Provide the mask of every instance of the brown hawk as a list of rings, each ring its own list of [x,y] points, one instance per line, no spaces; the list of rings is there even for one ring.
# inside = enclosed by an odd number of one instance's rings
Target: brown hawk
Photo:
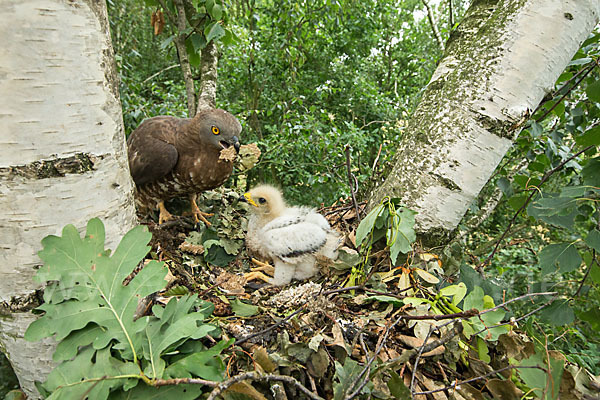
[[[174,197],[189,196],[192,210],[196,223],[200,219],[208,223],[195,202],[197,193],[217,187],[223,184],[231,174],[233,169],[233,161],[229,159],[220,159],[220,151],[233,145],[237,152],[240,146],[239,140],[241,129],[239,121],[229,112],[219,109],[212,109],[199,112],[192,119],[166,116],[159,116],[145,120],[132,132],[127,141],[130,172],[136,185],[136,205],[139,212],[144,213],[159,209],[159,225],[173,217],[165,208],[164,202]]]

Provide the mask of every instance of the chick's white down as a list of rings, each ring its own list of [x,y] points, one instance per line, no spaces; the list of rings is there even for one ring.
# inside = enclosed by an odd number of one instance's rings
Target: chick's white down
[[[280,191],[271,186],[262,185],[256,187],[244,195],[250,206],[250,215],[246,241],[249,248],[257,252],[262,256],[273,260],[275,268],[274,277],[271,282],[275,285],[285,285],[293,279],[301,280],[309,278],[315,275],[317,271],[317,255],[333,259],[337,257],[337,249],[340,243],[340,235],[331,228],[327,220],[313,209],[306,207],[288,207],[285,202]]]

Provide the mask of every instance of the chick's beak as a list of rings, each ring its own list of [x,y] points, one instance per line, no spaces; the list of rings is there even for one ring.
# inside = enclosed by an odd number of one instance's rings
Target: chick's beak
[[[240,148],[240,144],[239,140],[237,136],[233,136],[233,145],[236,151],[236,153],[239,153]]]
[[[254,201],[252,198],[250,192],[246,193],[242,196],[241,196],[239,200],[242,201],[246,202],[256,207],[258,207],[258,206]]]

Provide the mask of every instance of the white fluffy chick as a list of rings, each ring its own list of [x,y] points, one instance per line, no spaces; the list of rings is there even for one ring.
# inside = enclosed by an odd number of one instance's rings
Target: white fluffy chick
[[[285,202],[281,193],[278,189],[268,185],[261,185],[254,188],[244,195],[243,199],[251,205],[246,241],[249,248],[257,252],[262,256],[273,260],[275,268],[274,276],[270,283],[277,285],[284,285],[290,283],[292,279],[302,280],[314,276],[317,271],[317,256],[323,256],[332,259],[337,258],[337,249],[340,244],[340,234],[331,228],[327,220],[313,209],[306,207],[288,207]]]

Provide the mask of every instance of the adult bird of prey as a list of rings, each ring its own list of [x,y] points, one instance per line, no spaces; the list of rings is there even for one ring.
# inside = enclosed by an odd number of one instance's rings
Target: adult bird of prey
[[[290,283],[292,279],[302,280],[314,276],[317,271],[317,257],[322,256],[333,260],[337,255],[337,249],[341,242],[339,233],[332,229],[327,220],[313,209],[306,207],[288,207],[285,202],[280,191],[270,185],[262,185],[253,188],[240,199],[251,204],[246,241],[249,248],[257,252],[262,256],[272,259],[275,267],[274,276],[270,282],[275,285],[284,285]],[[264,275],[259,275],[263,280]]]
[[[155,209],[159,209],[159,224],[172,219],[172,215],[166,210],[164,202],[174,197],[189,196],[192,212],[196,222],[201,220],[210,225],[204,216],[209,214],[202,213],[196,203],[196,196],[198,192],[215,188],[223,184],[231,174],[233,169],[233,160],[220,158],[220,152],[233,146],[237,152],[240,146],[239,140],[241,129],[239,121],[230,113],[221,109],[208,109],[200,112],[190,119],[165,116],[159,116],[145,120],[132,132],[127,141],[130,172],[136,185],[136,205],[139,213],[147,213]]]

